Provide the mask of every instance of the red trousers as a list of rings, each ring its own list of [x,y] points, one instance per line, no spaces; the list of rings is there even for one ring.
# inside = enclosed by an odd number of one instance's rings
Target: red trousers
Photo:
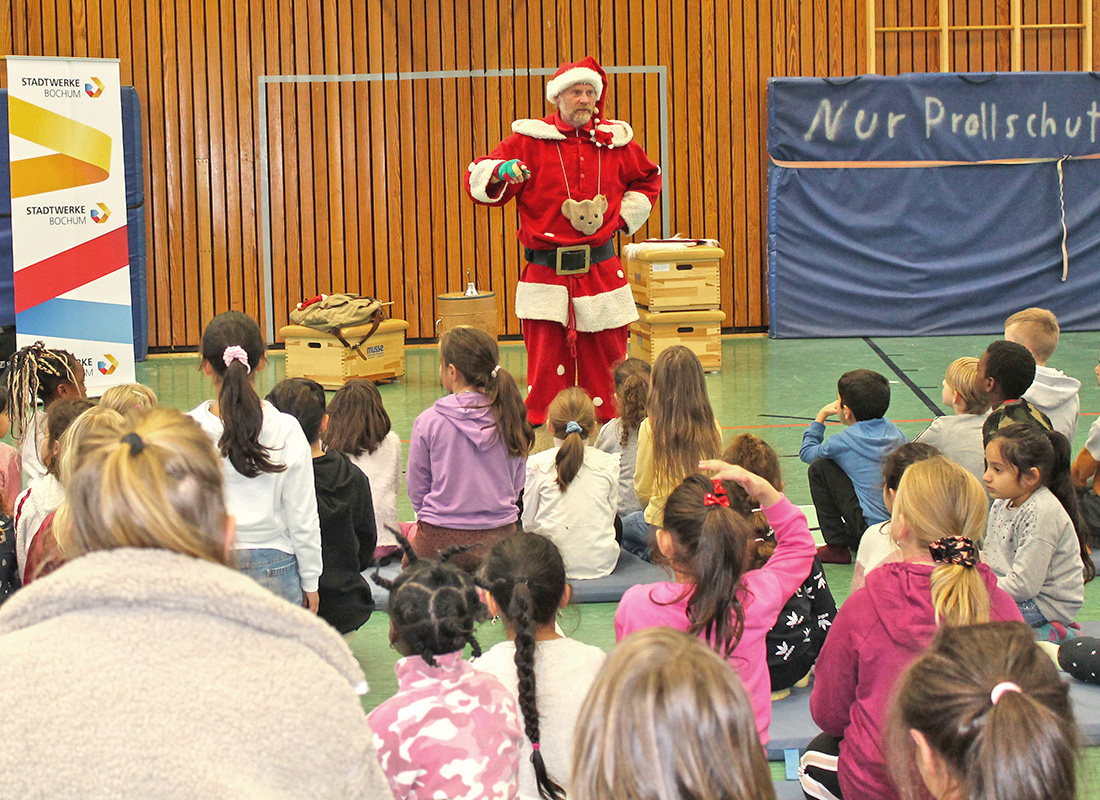
[[[560,323],[546,320],[523,319],[522,327],[527,354],[527,373],[528,393],[526,402],[529,422],[536,427],[546,421],[548,405],[561,390],[578,385],[589,393],[596,407],[597,420],[602,424],[616,416],[616,409],[613,379],[611,371],[612,365],[626,356],[628,337],[628,326],[588,333],[577,331],[575,358],[571,353],[567,341],[567,328]]]

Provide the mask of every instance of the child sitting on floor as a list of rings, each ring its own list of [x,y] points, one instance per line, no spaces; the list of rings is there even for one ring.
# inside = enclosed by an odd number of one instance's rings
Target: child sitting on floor
[[[1055,428],[1072,443],[1077,427],[1080,409],[1080,381],[1046,365],[1047,361],[1053,356],[1059,340],[1060,330],[1057,317],[1047,309],[1032,307],[1011,315],[1005,322],[1004,333],[1005,340],[1023,345],[1034,357],[1036,364],[1035,379],[1023,396],[1031,405],[1049,418]]]
[[[18,449],[5,442],[0,442],[0,514],[10,517],[13,513],[16,499],[22,490],[22,457]],[[7,437],[11,427],[8,394],[6,388],[0,387],[0,438]]]
[[[376,531],[370,484],[365,476],[353,466],[347,457],[338,451],[324,452],[319,440],[328,420],[325,414],[325,391],[319,383],[306,378],[290,378],[277,383],[266,398],[276,409],[297,419],[310,445],[319,518],[323,568],[318,585],[319,601],[318,615],[350,640],[371,615],[374,604],[369,586],[361,573],[372,565],[376,539]]]
[[[810,490],[822,535],[826,543],[817,550],[823,563],[851,564],[851,550],[857,549],[864,530],[870,525],[883,522],[890,517],[883,503],[881,485],[882,463],[887,454],[909,440],[895,425],[884,417],[890,403],[890,387],[885,377],[871,370],[859,369],[842,374],[837,385],[837,400],[823,407],[804,433],[799,456],[807,464]],[[848,429],[825,440],[825,420],[836,415]]]
[[[472,663],[475,669],[494,675],[515,695],[523,718],[526,735],[520,759],[520,798],[563,798],[570,781],[570,766],[580,709],[589,688],[607,657],[601,649],[563,636],[555,624],[561,610],[569,601],[571,592],[561,554],[550,539],[533,533],[519,532],[496,544],[484,562],[478,582],[488,592],[486,599],[490,614],[502,619],[508,639],[496,645]]]
[[[1100,459],[1100,417],[1090,426],[1085,444],[1077,456],[1071,468],[1071,477],[1079,498],[1081,517],[1091,535],[1091,543],[1094,547],[1100,543],[1100,482],[1096,481]],[[1100,365],[1093,369],[1100,385]]]
[[[668,628],[653,628],[632,634],[615,648],[583,704],[574,753],[570,797],[574,800],[609,800],[613,798],[660,798],[666,800],[726,799],[775,800],[775,790],[763,750],[755,739],[753,708],[737,675],[698,639]]]
[[[953,415],[938,416],[914,440],[930,445],[946,457],[964,467],[980,480],[985,469],[982,427],[989,412],[989,402],[978,386],[977,373],[979,358],[963,357],[952,362],[948,367],[943,382],[942,401],[953,409]]]
[[[157,396],[152,389],[140,383],[127,383],[108,387],[99,398],[99,406],[112,409],[126,417],[131,416],[137,412],[158,406]]]
[[[399,691],[368,714],[380,763],[396,799],[440,797],[456,800],[515,797],[518,783],[519,756],[523,741],[519,715],[511,693],[495,676],[475,670],[463,657],[463,648],[469,643],[475,658],[482,654],[473,632],[475,622],[485,613],[471,576],[447,562],[452,552],[445,552],[440,562],[420,560],[404,538],[398,536],[409,565],[392,583],[375,575],[374,580],[389,590],[390,644],[402,656],[395,666]]]
[[[852,593],[863,587],[867,574],[882,564],[900,558],[898,547],[890,533],[891,519],[868,528],[861,539],[852,578]],[[911,442],[902,445],[887,457],[883,466],[883,500],[888,512],[892,514],[898,485],[905,470],[914,463],[940,455],[935,448],[923,442]]]
[[[328,425],[322,433],[322,441],[327,451],[337,451],[346,455],[369,479],[377,532],[376,558],[391,554],[398,550],[395,534],[400,531],[397,511],[401,469],[401,444],[398,434],[392,430],[390,418],[384,407],[380,392],[373,382],[363,379],[354,379],[347,382],[336,392],[328,406]]]
[[[990,344],[979,360],[977,381],[979,388],[986,395],[992,410],[983,424],[983,447],[987,446],[993,435],[1000,427],[1014,423],[1032,423],[1048,431],[1054,429],[1050,419],[1041,411],[1033,407],[1023,396],[1035,379],[1035,359],[1023,345],[1001,340]]]
[[[786,602],[774,626],[767,634],[766,649],[773,701],[789,695],[790,688],[806,677],[814,663],[836,614],[836,607],[820,560],[815,556],[807,577]],[[778,491],[783,491],[778,455],[766,442],[750,434],[742,434],[733,438],[723,454],[724,461],[741,467],[765,479]],[[750,520],[756,540],[750,547],[751,569],[758,569],[766,565],[776,549],[775,537],[756,497],[749,496],[738,484],[727,481],[724,485],[733,508]]]
[[[590,579],[606,577],[615,569],[621,551],[614,535],[618,496],[619,458],[587,445],[596,425],[596,409],[591,399],[583,389],[575,387],[560,391],[547,410],[547,423],[554,436],[554,447],[528,457],[524,490],[522,520],[524,529],[541,533],[550,538],[562,553],[568,579]]]
[[[814,558],[813,540],[802,512],[766,480],[741,468],[718,461],[703,461],[699,467],[718,473],[714,479],[691,474],[670,494],[656,538],[659,553],[673,569],[675,581],[633,586],[624,593],[615,615],[616,641],[643,627],[669,626],[701,637],[738,672],[752,700],[760,741],[767,744],[771,717],[770,677],[764,644],[783,607],[809,574]],[[759,569],[747,570],[755,532],[747,519],[731,509],[722,481],[732,481],[761,503],[761,509],[778,542],[771,558]]]
[[[604,452],[620,455],[618,514],[620,521],[628,515],[642,510],[634,488],[639,428],[646,417],[651,368],[647,362],[637,358],[628,358],[613,366],[613,377],[615,388],[616,406],[619,416],[609,421],[600,429],[595,446]]]
[[[993,499],[982,557],[998,577],[998,585],[1016,600],[1025,622],[1033,627],[1038,638],[1058,643],[1076,634],[1075,617],[1084,601],[1084,584],[1096,574],[1087,546],[1083,526],[1079,525],[1077,497],[1069,473],[1069,445],[1062,434],[1027,424],[1010,424],[995,431],[986,450],[988,466],[984,481]]]

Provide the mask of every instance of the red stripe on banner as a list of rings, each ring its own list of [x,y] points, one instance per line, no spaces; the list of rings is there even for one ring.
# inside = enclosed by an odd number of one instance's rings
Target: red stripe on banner
[[[17,313],[64,294],[105,276],[127,265],[129,257],[127,227],[123,226],[108,233],[19,270],[14,273],[15,309]]]

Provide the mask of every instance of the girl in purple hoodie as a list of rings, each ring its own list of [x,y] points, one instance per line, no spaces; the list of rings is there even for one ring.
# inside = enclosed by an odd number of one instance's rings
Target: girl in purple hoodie
[[[487,333],[471,327],[458,327],[446,332],[440,340],[440,381],[449,394],[416,417],[412,430],[406,479],[408,494],[417,517],[418,530],[412,544],[419,557],[431,559],[451,545],[472,545],[471,549],[451,561],[471,572],[476,569],[491,546],[515,531],[519,513],[518,500],[524,488],[527,455],[534,442],[534,432],[527,421],[526,408],[512,376],[500,366],[497,344]]]
[[[897,488],[891,532],[899,547],[902,561],[884,564],[868,575],[864,587],[852,595],[838,613],[815,665],[815,682],[810,701],[811,714],[823,733],[812,741],[802,758],[802,787],[807,797],[888,800],[899,796],[886,768],[882,733],[891,696],[907,666],[923,651],[940,627],[997,621],[1021,621],[1020,613],[1011,597],[997,586],[997,579],[987,565],[979,563],[977,547],[986,528],[987,502],[981,484],[969,471],[939,455],[908,467]]]

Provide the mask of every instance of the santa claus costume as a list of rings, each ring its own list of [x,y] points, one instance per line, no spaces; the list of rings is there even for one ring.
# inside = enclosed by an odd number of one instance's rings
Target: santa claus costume
[[[544,423],[549,402],[563,389],[578,384],[592,396],[601,423],[616,416],[611,364],[625,357],[629,324],[638,318],[632,295],[613,245],[614,233],[632,234],[645,223],[661,190],[661,170],[633,139],[633,129],[624,121],[601,118],[607,99],[606,74],[592,57],[561,66],[547,85],[546,99],[553,103],[564,90],[581,83],[592,85],[597,97],[596,114],[579,129],[563,120],[558,110],[542,119],[523,119],[512,122],[513,135],[469,165],[463,180],[468,194],[476,203],[498,206],[515,199],[519,216],[518,236],[527,262],[517,287],[515,312],[521,320],[527,353],[528,417],[533,426]],[[530,175],[523,183],[494,182],[499,168],[514,159],[529,167]]]

